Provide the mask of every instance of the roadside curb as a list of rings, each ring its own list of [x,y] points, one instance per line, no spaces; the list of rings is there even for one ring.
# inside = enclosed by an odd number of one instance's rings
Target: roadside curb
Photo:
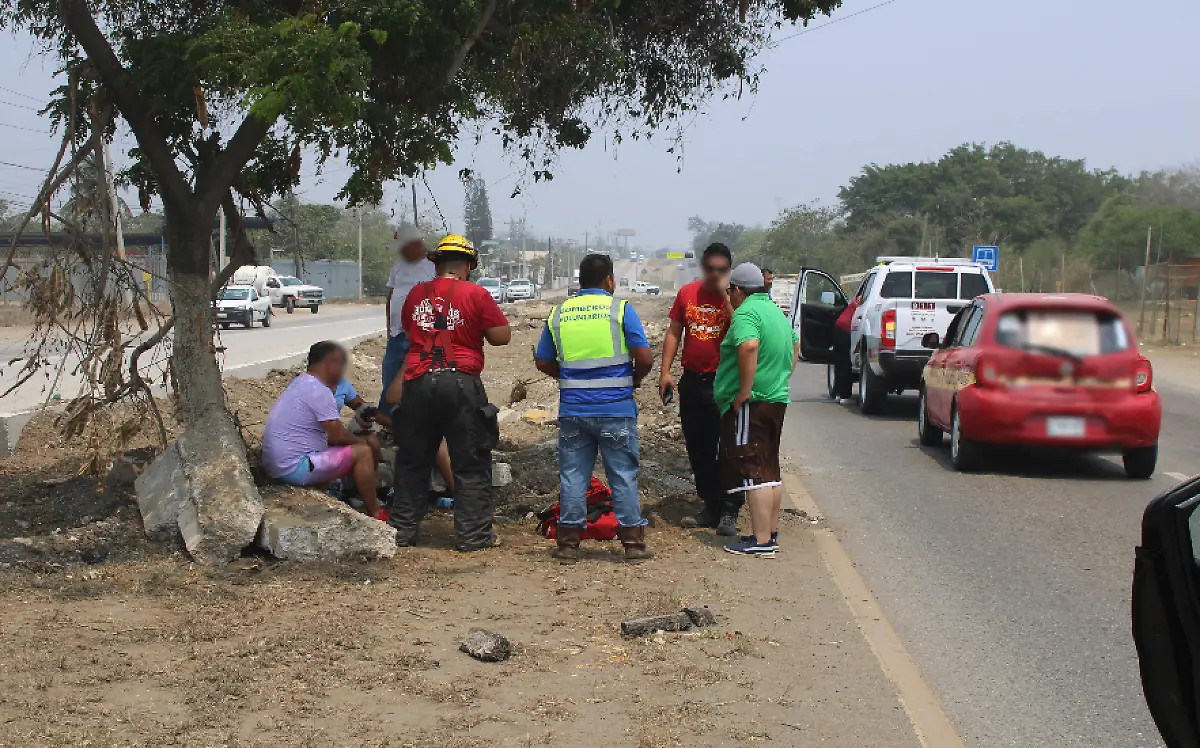
[[[965,744],[919,669],[886,617],[881,607],[833,531],[826,526],[812,528],[817,545],[824,562],[869,647],[876,657],[882,671],[894,688],[920,743],[927,748],[965,748]],[[824,516],[798,475],[791,472],[784,472],[783,479],[787,500],[810,517],[818,518]]]

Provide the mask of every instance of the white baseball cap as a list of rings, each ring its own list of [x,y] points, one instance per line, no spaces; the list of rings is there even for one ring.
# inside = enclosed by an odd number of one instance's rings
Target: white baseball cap
[[[405,223],[395,233],[391,248],[394,251],[398,251],[408,244],[414,242],[424,242],[424,236],[419,229],[411,224]]]

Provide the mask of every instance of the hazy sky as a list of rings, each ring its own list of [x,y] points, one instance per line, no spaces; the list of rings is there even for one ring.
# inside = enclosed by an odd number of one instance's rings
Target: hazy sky
[[[451,228],[462,228],[462,190],[456,175],[462,166],[474,168],[488,180],[497,230],[510,217],[526,213],[531,228],[582,241],[584,231],[636,228],[637,242],[649,248],[687,244],[687,217],[766,225],[784,207],[808,201],[834,202],[838,188],[866,164],[932,159],[963,142],[1012,140],[1017,145],[1130,172],[1174,166],[1200,160],[1200,102],[1194,85],[1200,65],[1200,4],[1193,0],[1153,0],[1136,4],[1123,0],[895,0],[887,5],[781,43],[762,58],[767,70],[757,96],[715,104],[690,129],[681,173],[665,140],[611,146],[601,132],[586,150],[563,152],[551,184],[525,186],[523,196],[510,201],[515,168],[494,141],[461,147],[456,165],[429,174],[429,184]],[[49,89],[55,61],[32,57],[29,39],[18,37],[0,51],[0,62],[8,73],[0,85],[0,162],[0,196],[18,202],[36,192],[40,173],[12,165],[48,168],[56,150],[44,122],[31,108]],[[331,200],[346,175],[333,168],[319,180],[306,168],[302,192],[305,200]],[[835,20],[878,4],[882,0],[847,0]],[[395,187],[389,189],[385,209],[403,197]],[[418,195],[423,211],[433,206],[423,186]],[[133,143],[127,134],[118,145]]]

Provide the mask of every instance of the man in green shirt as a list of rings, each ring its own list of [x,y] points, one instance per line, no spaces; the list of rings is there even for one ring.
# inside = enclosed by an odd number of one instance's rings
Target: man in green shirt
[[[744,263],[735,268],[730,277],[729,296],[734,311],[728,332],[721,345],[721,358],[714,385],[714,399],[721,412],[720,461],[725,487],[728,493],[745,491],[751,519],[752,534],[724,548],[732,554],[773,558],[778,546],[778,523],[782,497],[782,487],[779,454],[781,433],[789,395],[789,380],[795,365],[799,340],[792,326],[766,292],[763,274],[754,264]]]

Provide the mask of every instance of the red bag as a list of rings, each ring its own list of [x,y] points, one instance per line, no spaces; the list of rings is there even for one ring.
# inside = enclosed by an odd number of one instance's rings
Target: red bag
[[[613,512],[612,491],[596,477],[592,477],[586,496],[587,508],[587,524],[582,536],[583,539],[600,540],[611,540],[617,537],[618,522]],[[555,503],[538,513],[539,522],[537,531],[546,538],[553,539],[557,538],[557,525],[560,514],[560,503]]]

